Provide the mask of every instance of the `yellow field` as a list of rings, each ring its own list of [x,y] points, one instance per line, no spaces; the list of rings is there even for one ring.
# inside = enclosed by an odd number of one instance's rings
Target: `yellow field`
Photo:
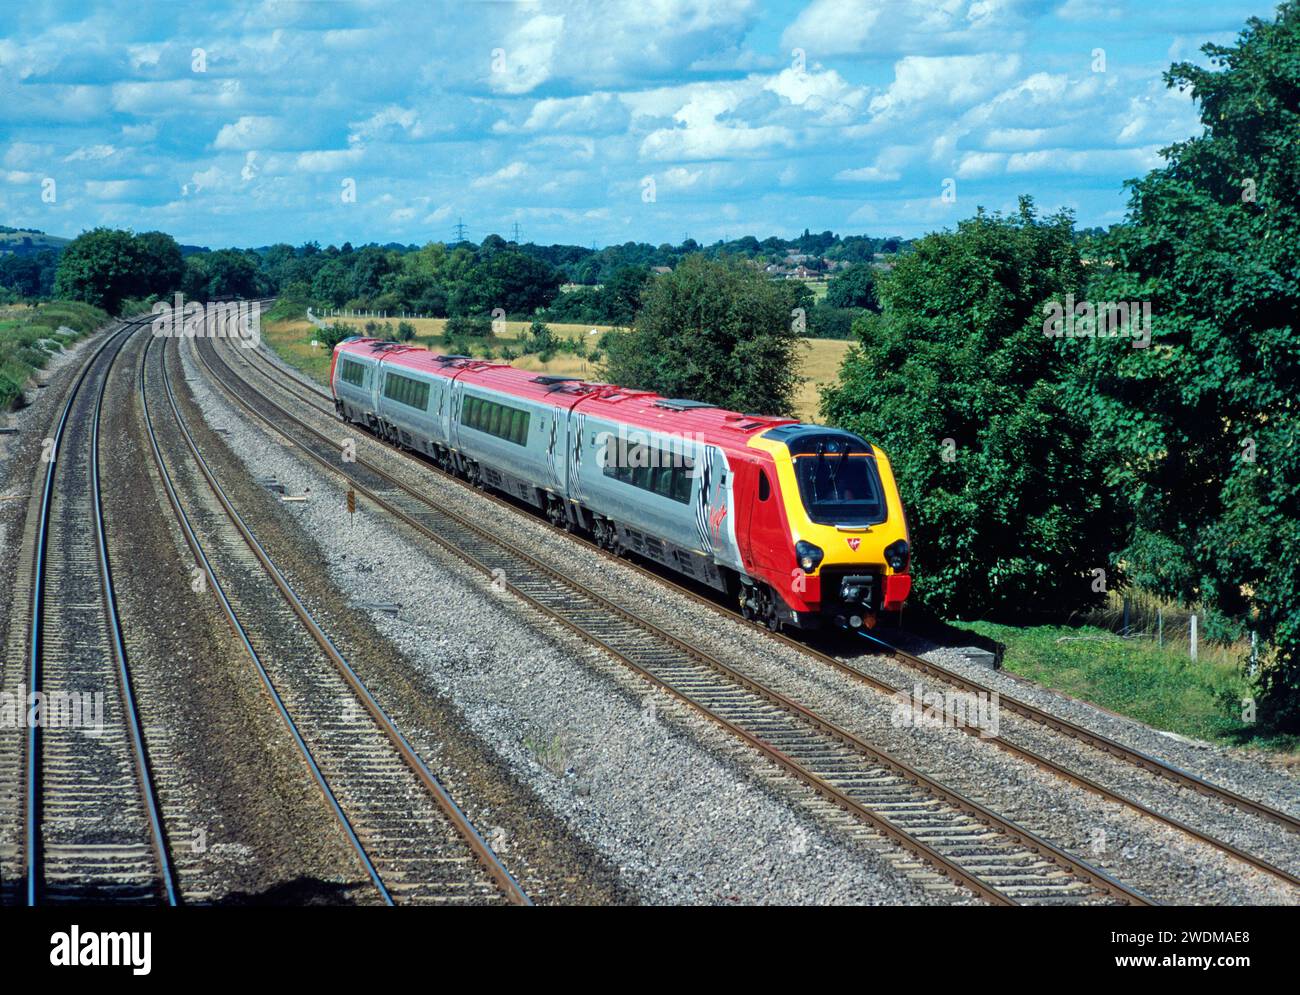
[[[328,379],[330,357],[326,349],[311,347],[313,325],[304,320],[264,322],[261,336],[278,354],[293,366],[323,383]],[[820,386],[837,378],[840,364],[851,343],[839,340],[808,339],[809,347],[804,351],[800,374],[808,378],[796,394],[796,415],[806,421],[816,420]],[[567,353],[557,355],[545,364],[536,355],[520,356],[511,362],[517,368],[554,375],[591,378],[596,376],[595,364]],[[408,319],[418,330],[413,344],[439,353],[448,349],[441,343],[445,319]],[[504,335],[491,335],[482,341],[498,355],[505,346],[518,352],[529,328],[528,322],[507,322]],[[572,339],[585,337],[592,349],[609,326],[549,324],[556,336]],[[364,320],[348,319],[349,323],[364,327]]]

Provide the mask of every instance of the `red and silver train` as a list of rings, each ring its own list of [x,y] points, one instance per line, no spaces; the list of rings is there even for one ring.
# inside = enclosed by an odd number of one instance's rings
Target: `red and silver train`
[[[655,393],[524,371],[505,364],[449,355],[371,338],[353,337],[335,347],[330,378],[338,414],[397,444],[424,453],[446,470],[539,508],[557,525],[586,533],[607,550],[636,553],[727,594],[746,616],[776,628],[873,627],[880,613],[899,611],[910,593],[910,550],[905,514],[888,459],[879,448],[848,432],[789,419],[736,413],[696,401],[665,398]]]

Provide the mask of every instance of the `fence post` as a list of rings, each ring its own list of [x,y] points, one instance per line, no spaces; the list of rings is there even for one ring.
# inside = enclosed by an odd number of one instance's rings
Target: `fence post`
[[[1126,637],[1129,635],[1130,621],[1130,609],[1129,600],[1126,596],[1123,600],[1123,624],[1122,635]]]
[[[1256,677],[1258,669],[1258,659],[1257,632],[1252,630],[1251,635],[1250,665],[1249,672],[1252,679]]]
[[[1164,644],[1163,631],[1163,608],[1159,607],[1157,612],[1158,634],[1158,645],[1162,648]]]
[[[1190,657],[1193,661],[1197,659],[1198,637],[1197,614],[1192,614],[1190,618]]]

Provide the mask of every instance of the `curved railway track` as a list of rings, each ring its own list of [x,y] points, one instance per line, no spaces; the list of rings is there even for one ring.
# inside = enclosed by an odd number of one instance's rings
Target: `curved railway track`
[[[531,904],[523,889],[411,746],[307,608],[223,490],[190,431],[166,372],[166,342],[157,351],[158,363],[149,366],[151,339],[141,351],[139,389],[151,451],[174,515],[227,620],[251,662],[354,853],[384,904]],[[164,395],[171,418],[155,421],[147,387],[156,380],[155,393]]]
[[[1281,827],[1291,833],[1300,833],[1300,818],[1250,798],[1039,707],[999,692],[1000,708],[1172,784]],[[992,736],[972,726],[959,726],[966,733],[983,739],[1004,751],[1074,785],[1178,831],[1225,854],[1299,888],[1300,874],[1170,815],[1002,735]],[[569,534],[570,538],[603,558],[614,559],[703,606],[750,627],[768,639],[786,646],[889,697],[912,689],[887,682],[838,657],[779,632],[773,632],[759,622],[750,622],[717,601],[716,596],[687,587],[660,571],[618,557],[581,536]],[[964,693],[991,695],[994,689],[960,673],[900,649],[865,631],[857,637],[875,653],[886,655],[907,668]],[[246,350],[249,368],[284,390],[286,378],[297,388],[293,393],[322,414],[336,419],[332,395],[311,380],[268,360],[256,350]],[[372,435],[368,438],[396,452],[415,456],[422,465],[468,489],[473,486],[386,440]],[[476,494],[515,510],[519,505],[498,495],[475,489]],[[556,532],[566,531],[538,517],[537,522]]]
[[[210,343],[195,339],[194,349],[209,377],[231,399],[368,500],[489,578],[500,581],[531,608],[612,655],[635,673],[702,714],[874,830],[893,840],[938,872],[990,902],[1005,904],[1047,904],[1085,902],[1149,903],[1147,898],[1100,870],[871,745],[778,692],[729,667],[702,647],[683,641],[624,606],[618,605],[455,512],[439,507],[361,457],[342,464],[338,444],[238,377]]]
[[[42,696],[42,721],[27,723],[22,752],[22,895],[5,895],[30,905],[66,902],[177,904],[178,894],[119,618],[106,537],[99,474],[99,433],[108,376],[129,336],[149,318],[125,321],[97,346],[72,383],[52,437],[46,440],[44,479],[30,532],[32,552],[18,579],[31,587],[26,630],[25,692]]]

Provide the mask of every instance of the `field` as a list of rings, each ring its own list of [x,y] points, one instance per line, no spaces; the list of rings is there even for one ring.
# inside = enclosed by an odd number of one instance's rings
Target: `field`
[[[327,350],[311,347],[313,327],[306,319],[281,321],[263,321],[263,339],[292,365],[324,383],[328,377],[329,357]],[[835,380],[841,360],[852,343],[839,340],[810,339],[804,354],[800,373],[808,379],[797,393],[796,414],[803,420],[816,420],[819,386]],[[568,353],[558,353],[545,364],[535,355],[521,356],[511,362],[517,368],[555,375],[595,378],[598,364]],[[528,322],[507,322],[503,335],[492,335],[481,341],[497,357],[507,346],[518,354],[529,329]],[[409,319],[416,329],[414,344],[440,352],[449,350],[442,340],[445,319]],[[586,338],[589,349],[595,347],[608,326],[564,324],[549,324],[553,334],[568,339]],[[356,325],[360,331],[366,319],[340,319]]]

